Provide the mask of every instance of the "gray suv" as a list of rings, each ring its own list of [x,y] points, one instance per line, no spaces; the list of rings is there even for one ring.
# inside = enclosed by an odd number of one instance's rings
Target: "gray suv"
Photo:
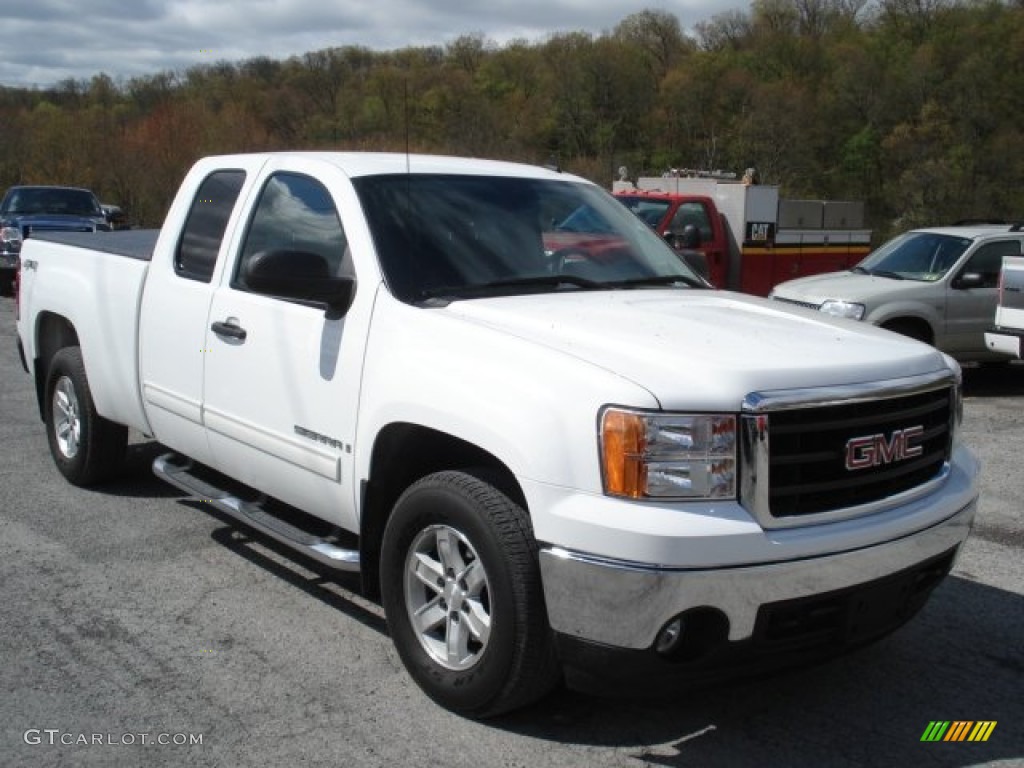
[[[992,326],[997,300],[999,277],[1003,256],[1021,256],[1024,237],[1020,225],[971,225],[910,230],[883,245],[850,270],[796,279],[776,286],[770,298],[833,315],[867,322],[926,342],[962,361],[1001,361],[1007,358],[986,346],[985,331]]]

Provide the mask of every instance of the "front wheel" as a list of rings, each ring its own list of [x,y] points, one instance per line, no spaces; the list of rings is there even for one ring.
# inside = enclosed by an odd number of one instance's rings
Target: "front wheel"
[[[80,347],[66,347],[56,353],[51,362],[46,382],[44,412],[50,450],[56,466],[68,481],[77,486],[88,486],[106,478],[119,468],[124,455],[127,439],[127,428],[105,419],[96,411],[86,375]]]
[[[468,473],[448,471],[430,475],[411,486],[397,502],[385,531],[381,556],[382,600],[394,644],[409,673],[432,699],[454,712],[473,717],[491,717],[533,702],[549,691],[558,680],[558,668],[546,616],[535,541],[527,512],[492,485]]]

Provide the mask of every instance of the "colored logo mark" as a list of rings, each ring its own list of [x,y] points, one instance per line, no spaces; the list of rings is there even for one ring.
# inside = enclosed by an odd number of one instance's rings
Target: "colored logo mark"
[[[983,742],[988,740],[997,724],[997,721],[930,721],[919,741],[926,742],[935,742],[939,741],[956,742],[968,741],[973,742]]]

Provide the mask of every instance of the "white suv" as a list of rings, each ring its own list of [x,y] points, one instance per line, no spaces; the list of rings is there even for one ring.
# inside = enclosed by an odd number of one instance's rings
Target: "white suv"
[[[927,342],[961,361],[983,361],[1006,360],[1006,356],[986,344],[985,332],[991,328],[997,303],[1000,269],[1004,256],[1022,256],[1024,233],[1019,225],[977,225],[910,230],[883,245],[850,270],[797,279],[775,286],[771,299],[815,309],[830,315],[860,320]]]

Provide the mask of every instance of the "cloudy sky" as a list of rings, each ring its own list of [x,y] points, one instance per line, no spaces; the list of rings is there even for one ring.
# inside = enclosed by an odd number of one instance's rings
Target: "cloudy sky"
[[[0,45],[0,86],[45,87],[67,78],[88,79],[102,71],[116,80],[222,60],[237,61],[261,55],[280,59],[332,46],[359,45],[381,51],[424,45],[443,45],[462,34],[480,34],[500,44],[516,38],[539,43],[552,33],[582,30],[597,33],[610,30],[625,17],[648,7],[676,14],[685,29],[726,9],[748,9],[750,0],[479,0],[475,4],[464,0],[0,0],[3,33]]]

